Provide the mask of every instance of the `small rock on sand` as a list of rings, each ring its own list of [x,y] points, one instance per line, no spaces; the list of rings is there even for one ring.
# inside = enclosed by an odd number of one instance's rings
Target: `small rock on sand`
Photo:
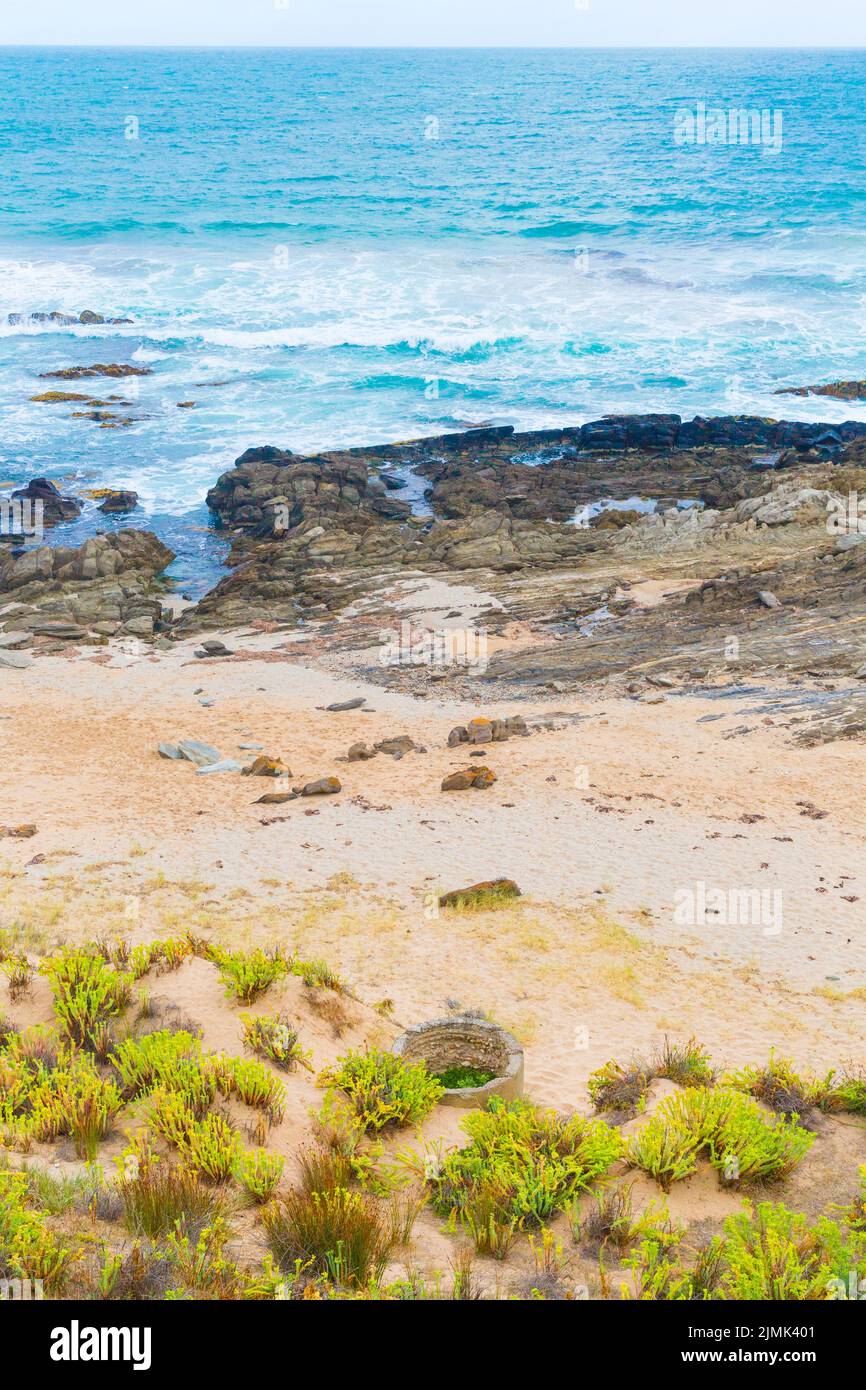
[[[194,763],[200,768],[220,762],[221,755],[217,749],[212,746],[196,740],[182,740],[177,746],[182,758]]]
[[[243,768],[243,774],[247,776],[278,777],[291,777],[291,772],[287,765],[280,759],[267,756],[263,754],[255,759],[252,764]]]
[[[475,908],[481,910],[488,908],[494,908],[521,896],[521,891],[513,880],[503,878],[490,881],[486,881],[439,896],[439,906],[443,908]]]
[[[377,756],[378,750],[370,747],[365,742],[356,742],[350,746],[347,756],[349,762],[362,761],[371,759]]]
[[[329,776],[307,783],[300,791],[301,796],[330,795],[339,792],[343,789],[338,778],[334,776]]]
[[[196,775],[202,775],[216,773],[243,772],[243,764],[233,759],[222,759],[220,760],[203,766],[199,766],[196,771]]]
[[[4,667],[12,669],[25,669],[33,665],[33,658],[25,652],[21,652],[4,650],[0,650],[0,667]]]
[[[326,707],[326,712],[342,712],[349,711],[361,708],[366,702],[365,698],[358,697],[342,702],[332,703]]]
[[[441,785],[441,791],[457,791],[471,788],[478,789],[485,789],[491,786],[497,780],[496,775],[490,768],[483,767],[473,767],[458,771],[446,776]]]

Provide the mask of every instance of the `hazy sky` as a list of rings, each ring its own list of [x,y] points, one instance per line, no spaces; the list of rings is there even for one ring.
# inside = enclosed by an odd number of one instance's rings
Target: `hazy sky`
[[[661,45],[666,46],[756,45],[785,46],[863,46],[866,42],[866,7],[863,0],[681,0],[25,0],[0,0],[0,44],[336,45],[503,46]]]

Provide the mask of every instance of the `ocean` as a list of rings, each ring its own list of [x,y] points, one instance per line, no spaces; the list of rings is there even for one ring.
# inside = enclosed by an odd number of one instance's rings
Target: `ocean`
[[[118,485],[140,492],[136,523],[153,527],[179,554],[171,573],[194,596],[214,582],[226,547],[204,507],[205,491],[245,448],[269,442],[300,451],[401,439],[487,421],[537,429],[618,412],[751,413],[806,419],[866,418],[866,404],[773,396],[783,386],[863,376],[866,281],[866,52],[782,50],[123,50],[0,49],[0,485],[47,474],[69,492]],[[86,381],[69,389],[125,395],[130,427],[114,429],[29,397],[58,383],[38,379],[56,367],[117,361],[153,368],[139,383]],[[133,318],[133,324],[62,327],[7,322],[7,315],[56,310]],[[51,533],[63,545],[134,518],[106,519],[91,504],[79,521]]]

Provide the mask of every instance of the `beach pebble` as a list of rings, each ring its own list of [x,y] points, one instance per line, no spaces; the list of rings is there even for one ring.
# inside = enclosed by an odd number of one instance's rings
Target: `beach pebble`
[[[196,775],[201,775],[214,773],[243,772],[243,765],[238,761],[231,759],[222,759],[220,760],[197,768]]]
[[[342,702],[332,703],[326,707],[326,712],[342,712],[349,711],[361,708],[366,702],[365,698],[358,697]]]
[[[26,653],[22,652],[0,650],[0,667],[6,667],[12,669],[25,669],[33,665],[33,658]]]

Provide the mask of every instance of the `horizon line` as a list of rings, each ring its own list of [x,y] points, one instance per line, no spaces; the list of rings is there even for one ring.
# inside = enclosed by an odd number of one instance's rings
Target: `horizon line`
[[[16,43],[0,43],[0,51],[30,50],[55,52],[73,50],[110,51],[253,51],[382,52],[566,52],[597,51],[620,52],[737,52],[765,51],[780,52],[856,52],[866,50],[866,44],[779,44],[765,43],[743,44],[611,44],[607,43],[565,44],[507,44],[503,45],[471,44],[438,45],[430,44],[337,44],[157,43],[89,43],[73,42],[53,44],[20,42]]]

